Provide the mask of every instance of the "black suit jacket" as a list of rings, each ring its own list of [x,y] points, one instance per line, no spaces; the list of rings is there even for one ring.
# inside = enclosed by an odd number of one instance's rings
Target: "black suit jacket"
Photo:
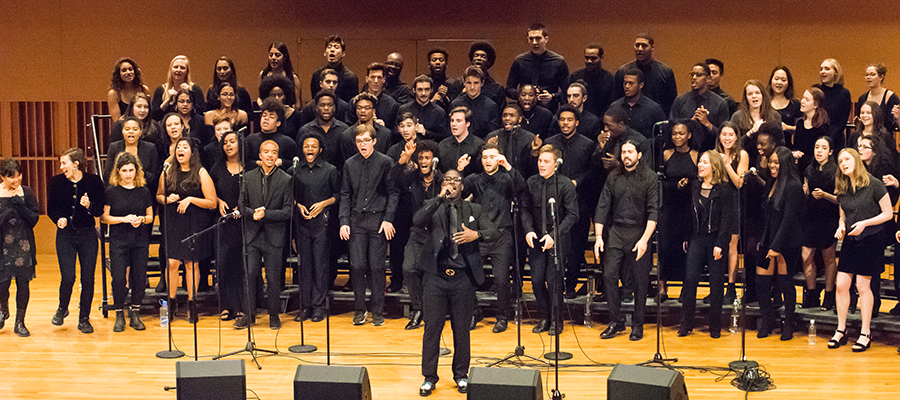
[[[439,196],[425,201],[423,206],[413,217],[414,226],[430,229],[432,233],[430,245],[425,245],[423,260],[419,268],[428,273],[439,274],[437,263],[438,254],[442,248],[445,241],[450,240],[447,213],[448,203]],[[482,206],[463,200],[459,211],[462,223],[468,228],[479,232],[482,239],[460,245],[458,249],[478,285],[484,284],[485,278],[479,242],[493,242],[497,235],[496,227],[482,210]]]
[[[260,167],[244,173],[244,190],[241,197],[240,210],[242,218],[245,218],[245,237],[248,244],[256,242],[259,238],[261,232],[264,228],[270,244],[274,246],[283,246],[286,240],[285,236],[291,211],[290,175],[278,168],[273,169],[267,196],[263,196],[262,182],[264,170]],[[257,222],[252,218],[254,209],[265,206],[265,216]]]

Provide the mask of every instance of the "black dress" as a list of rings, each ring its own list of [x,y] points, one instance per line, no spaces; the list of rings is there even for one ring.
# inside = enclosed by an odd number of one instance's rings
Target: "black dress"
[[[39,214],[37,199],[30,188],[23,186],[24,196],[2,197],[0,201],[0,245],[2,249],[2,257],[0,257],[0,282],[6,282],[14,277],[18,280],[29,281],[35,276],[36,254],[33,228],[38,220]]]
[[[233,313],[240,308],[243,273],[242,250],[242,228],[240,219],[228,218],[218,229],[217,238],[217,256],[216,261],[219,266],[219,292],[222,310],[229,310]],[[212,167],[210,174],[215,186],[219,199],[223,201],[228,205],[227,212],[231,212],[237,208],[240,191],[240,174],[232,174],[228,169],[225,162],[218,162]]]
[[[691,182],[697,178],[697,167],[691,157],[691,153],[674,151],[670,158],[665,162],[664,169],[665,177],[662,181],[662,205],[659,218],[660,238],[659,261],[662,266],[660,269],[663,280],[683,281],[686,255],[682,244],[689,239],[691,232],[691,225],[684,222],[686,217],[692,214],[692,202]],[[684,178],[688,178],[688,184],[679,188],[677,183]]]
[[[815,163],[814,158],[814,149],[815,143],[821,136],[829,136],[830,129],[827,123],[818,127],[806,128],[804,124],[804,120],[800,119],[797,123],[792,145],[791,150],[803,152],[803,156],[797,160],[797,164],[798,172],[805,173],[807,166]]]
[[[182,240],[208,227],[211,222],[211,211],[199,207],[193,204],[189,205],[184,214],[177,212],[178,202],[165,205],[165,227],[167,258],[181,260],[201,260],[207,258],[211,255],[212,234],[207,234],[197,239],[193,253],[189,243],[182,244]],[[200,198],[204,197],[199,181],[196,188],[186,188],[179,184],[174,191],[168,192],[178,194],[181,199],[191,196]],[[176,181],[181,182],[185,173],[177,170],[180,176]]]
[[[825,199],[815,199],[811,194],[816,188],[830,194],[834,194],[835,186],[835,175],[837,168],[835,162],[829,161],[820,169],[817,162],[808,166],[805,173],[809,194],[805,196],[803,216],[801,220],[802,246],[810,248],[827,248],[833,245],[837,239],[833,236],[838,227],[839,215],[839,210],[837,205]]]
[[[782,122],[790,126],[795,126],[800,118],[802,118],[803,115],[800,110],[800,101],[796,99],[790,99],[788,105],[781,109],[775,109],[780,114]]]

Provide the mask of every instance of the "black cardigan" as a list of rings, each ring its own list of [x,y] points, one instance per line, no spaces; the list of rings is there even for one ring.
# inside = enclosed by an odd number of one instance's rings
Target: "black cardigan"
[[[70,230],[93,228],[96,224],[95,217],[101,216],[105,202],[105,189],[101,178],[95,174],[83,173],[82,179],[76,183],[66,178],[64,174],[59,174],[51,178],[49,183],[47,212],[48,216],[54,224],[61,218],[68,218],[67,225],[63,230]],[[86,193],[90,201],[89,209],[80,205],[80,198]]]
[[[760,254],[764,254],[765,250],[771,249],[781,254],[788,250],[800,248],[802,243],[800,216],[802,215],[803,199],[803,193],[800,185],[793,184],[785,188],[783,195],[784,200],[780,210],[774,204],[774,199],[766,198],[764,205],[765,211],[765,225],[760,241]]]

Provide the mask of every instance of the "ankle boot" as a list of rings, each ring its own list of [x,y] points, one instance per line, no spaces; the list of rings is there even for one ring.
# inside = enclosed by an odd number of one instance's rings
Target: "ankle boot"
[[[736,285],[733,281],[727,284],[727,288],[723,300],[723,305],[732,305],[736,297]]]
[[[125,325],[124,311],[120,309],[116,311],[116,318],[113,329],[114,332],[120,332],[124,331]]]
[[[169,297],[168,299],[169,321],[170,323],[174,322],[174,321],[177,316],[177,298]]]
[[[130,309],[130,315],[129,313],[130,319],[129,326],[138,331],[142,331],[146,329],[145,325],[143,323],[140,318],[140,308],[133,306]]]
[[[15,324],[14,331],[18,336],[22,337],[26,337],[30,336],[29,330],[25,326],[24,322],[25,314],[26,310],[22,309],[17,310],[16,320]]]
[[[189,314],[189,323],[194,324],[198,322],[198,317],[196,307],[196,301],[194,300],[189,300],[188,302]]]
[[[9,318],[10,314],[9,313],[8,303],[9,302],[5,301],[1,303],[0,304],[0,329],[2,329],[5,325],[5,320]]]
[[[784,341],[790,340],[793,338],[794,328],[794,322],[796,302],[796,288],[793,283],[790,276],[786,275],[777,275],[776,279],[777,283],[778,291],[782,296],[784,300],[784,317],[782,321],[782,328],[780,340]]]
[[[801,308],[807,309],[819,307],[819,297],[822,290],[816,289],[803,289],[803,298]]]
[[[823,300],[820,307],[820,311],[827,311],[831,310],[835,308],[835,290],[829,291],[825,290],[824,293]]]
[[[757,338],[763,338],[768,337],[771,333],[772,326],[774,321],[774,311],[772,302],[773,286],[774,277],[770,275],[757,275],[757,296],[761,315],[758,324],[758,329]]]

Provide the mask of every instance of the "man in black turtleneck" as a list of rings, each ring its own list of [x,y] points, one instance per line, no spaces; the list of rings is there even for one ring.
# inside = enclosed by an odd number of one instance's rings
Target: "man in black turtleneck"
[[[597,116],[601,115],[615,99],[615,78],[610,72],[602,68],[602,63],[604,52],[603,47],[597,43],[591,43],[586,46],[584,53],[585,67],[576,70],[568,76],[567,86],[575,82],[580,81],[588,88],[586,93],[587,97],[584,103],[584,109]]]
[[[310,93],[314,95],[321,90],[321,72],[326,69],[334,69],[337,73],[339,90],[335,89],[337,96],[348,103],[355,95],[359,93],[359,81],[357,76],[348,68],[343,65],[342,60],[345,54],[345,44],[340,36],[332,35],[325,39],[326,46],[324,55],[328,64],[315,71],[312,75],[310,86],[311,90]]]
[[[511,66],[507,81],[507,96],[515,99],[518,95],[518,86],[524,83],[532,83],[538,87],[538,101],[553,112],[561,102],[561,91],[569,75],[569,70],[564,58],[560,55],[547,49],[549,37],[546,27],[541,24],[533,24],[528,28],[527,37],[531,48],[529,52],[523,53],[516,57]]]
[[[517,103],[521,110],[522,123],[521,124],[522,128],[544,139],[548,138],[553,116],[552,112],[537,104],[537,92],[533,84],[527,83],[520,86],[519,90]]]
[[[431,101],[442,108],[446,114],[450,109],[450,104],[460,93],[463,84],[458,80],[447,76],[446,67],[449,60],[449,55],[446,49],[440,48],[434,48],[429,51],[427,57],[430,72],[426,75],[432,79],[434,89]]]
[[[417,132],[420,137],[438,142],[450,136],[449,129],[449,121],[447,113],[432,99],[433,88],[434,84],[431,77],[421,75],[413,81],[415,93],[415,99],[401,106],[398,111],[398,115],[402,115],[407,112],[412,113],[418,120]]]
[[[496,53],[494,48],[490,43],[484,42],[475,42],[471,44],[468,55],[471,65],[480,68],[482,72],[482,93],[496,103],[499,107],[506,103],[506,91],[504,87],[493,79],[489,72],[496,59]],[[460,93],[463,91],[464,77],[458,81],[456,93]],[[450,99],[451,103],[455,97]]]
[[[486,142],[497,146],[499,151],[514,168],[526,178],[536,173],[536,151],[540,146],[539,141],[535,141],[536,135],[520,127],[521,119],[521,109],[514,104],[509,104],[503,109],[501,121],[504,127],[490,133],[486,138]]]
[[[615,76],[616,98],[624,96],[623,83],[625,72],[636,67],[644,73],[644,83],[643,94],[658,103],[667,115],[675,99],[678,95],[676,81],[672,69],[663,63],[652,58],[655,47],[655,41],[650,33],[640,33],[636,38],[634,44],[635,60],[621,66]]]
[[[406,104],[414,98],[413,90],[406,84],[400,81],[400,77],[404,63],[403,57],[400,53],[394,52],[388,55],[385,64],[385,77],[384,92],[393,98],[399,104]]]

